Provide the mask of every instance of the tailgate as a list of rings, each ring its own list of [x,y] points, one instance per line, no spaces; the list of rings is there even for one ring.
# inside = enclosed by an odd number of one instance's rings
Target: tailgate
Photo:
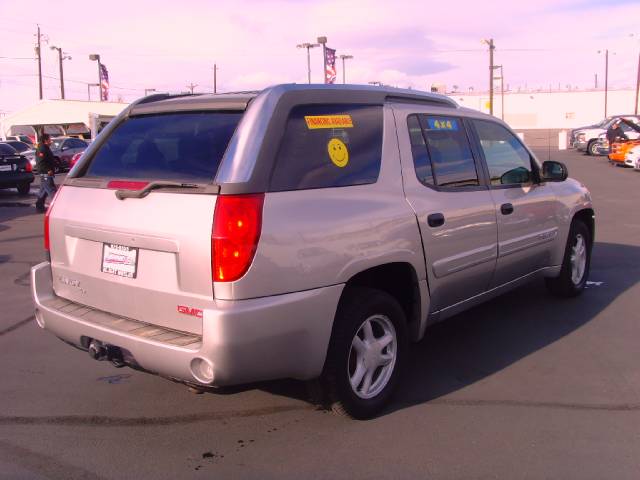
[[[211,231],[216,195],[153,192],[141,199],[117,200],[114,190],[64,186],[59,194],[50,221],[51,258],[54,290],[58,296],[117,315],[178,330],[201,334],[202,319],[190,309],[191,315],[180,313],[179,306],[203,310],[213,299],[213,290],[211,272]]]
[[[60,297],[116,315],[177,330],[200,334],[202,330],[202,310],[210,307],[213,297],[211,266],[211,239],[213,218],[218,188],[211,185],[227,145],[242,116],[242,112],[188,111],[126,117],[85,153],[85,157],[72,171],[51,209],[49,235],[54,290]]]

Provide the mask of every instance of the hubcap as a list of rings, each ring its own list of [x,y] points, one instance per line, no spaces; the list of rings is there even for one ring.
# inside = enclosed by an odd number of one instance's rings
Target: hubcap
[[[364,399],[372,398],[379,394],[387,385],[393,372],[397,356],[397,340],[395,328],[388,317],[378,314],[370,317],[363,322],[357,331],[352,341],[348,362],[348,375],[352,389],[357,396]]]
[[[585,273],[587,256],[586,245],[585,239],[581,234],[577,234],[575,238],[574,244],[571,249],[570,261],[571,263],[571,278],[574,285],[579,285],[581,282]]]

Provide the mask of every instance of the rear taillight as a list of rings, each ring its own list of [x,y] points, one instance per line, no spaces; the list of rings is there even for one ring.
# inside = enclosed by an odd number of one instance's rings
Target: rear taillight
[[[63,187],[61,185],[54,195],[45,214],[44,221],[44,247],[47,252],[51,251],[50,250],[50,216],[54,206],[54,204]]]
[[[26,161],[24,169],[27,172],[32,172],[33,170],[33,168],[30,162],[28,161]]]
[[[252,263],[257,247],[261,231],[262,214],[264,199],[264,194],[251,194],[249,195],[222,195],[218,197],[215,209],[211,244],[212,254],[212,276],[214,281],[227,282],[235,281],[244,275]]]

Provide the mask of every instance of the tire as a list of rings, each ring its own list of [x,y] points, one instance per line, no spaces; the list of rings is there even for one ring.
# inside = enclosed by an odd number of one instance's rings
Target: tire
[[[594,139],[588,143],[587,150],[587,154],[589,155],[596,156],[600,154],[597,150],[597,143]]]
[[[28,195],[29,192],[31,187],[30,183],[22,183],[24,184],[20,184],[16,187],[19,195],[23,196]]]
[[[324,389],[328,395],[332,410],[338,414],[358,419],[368,419],[377,414],[391,399],[401,376],[408,350],[408,338],[405,314],[397,301],[385,292],[371,288],[355,287],[344,292],[337,311],[322,379]],[[389,342],[384,345],[377,342],[386,337]]]
[[[574,297],[582,293],[586,284],[590,267],[592,244],[591,234],[587,226],[581,220],[573,220],[567,241],[560,274],[558,277],[545,279],[548,290],[553,294],[560,297]]]

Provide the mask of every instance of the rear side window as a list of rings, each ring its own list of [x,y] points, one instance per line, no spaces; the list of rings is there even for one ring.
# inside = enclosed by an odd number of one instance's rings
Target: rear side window
[[[475,163],[464,125],[461,119],[454,117],[442,116],[418,115],[425,142],[429,161],[430,160],[433,183],[440,187],[456,187],[479,186],[479,181]],[[414,162],[418,178],[427,185],[431,185],[424,173],[429,168],[423,165],[427,163],[414,149]]]
[[[413,157],[414,161],[415,170],[417,177],[423,184],[430,185],[435,185],[433,176],[433,172],[431,162],[421,127],[417,115],[410,115],[407,120]]]
[[[191,112],[133,117],[120,124],[95,154],[85,176],[90,177],[160,179],[183,179],[196,182],[210,182],[214,177],[227,146],[242,116],[242,112]]]
[[[376,183],[379,174],[381,161],[383,122],[382,106],[334,105],[302,105],[294,108],[290,113],[279,149],[270,189],[274,191],[281,191],[335,187]]]

